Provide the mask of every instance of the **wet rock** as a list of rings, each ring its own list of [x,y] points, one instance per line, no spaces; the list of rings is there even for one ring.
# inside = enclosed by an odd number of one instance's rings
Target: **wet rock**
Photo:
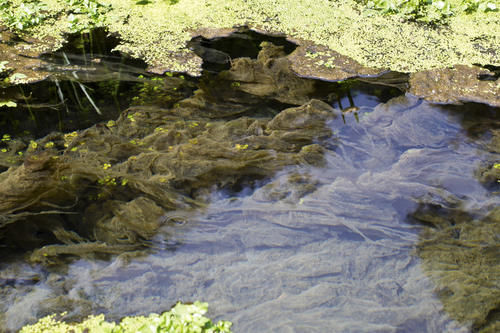
[[[432,102],[446,104],[461,104],[467,102],[472,102],[483,103],[498,107],[500,106],[500,86],[498,79],[494,80],[485,80],[481,78],[488,77],[495,79],[495,74],[487,69],[475,66],[456,65],[452,68],[447,68],[423,71],[411,74],[410,77],[410,86],[409,93],[425,99]]]
[[[2,31],[0,38],[0,59],[7,62],[5,66],[7,67],[10,77],[8,82],[16,84],[21,83],[34,83],[45,79],[49,76],[48,72],[39,69],[46,64],[46,63],[38,58],[42,51],[34,51],[33,46],[40,47],[43,43],[36,41],[26,42],[18,38],[14,33],[7,31]]]
[[[292,204],[296,204],[299,203],[301,198],[308,194],[313,192],[321,185],[319,181],[310,175],[306,174],[292,173],[293,174],[281,176],[274,181],[264,186],[261,191],[258,192],[253,196],[255,200],[264,202],[281,201]]]
[[[370,68],[362,65],[353,59],[343,55],[324,46],[304,41],[296,41],[301,45],[287,58],[290,60],[292,70],[298,75],[302,77],[312,78],[330,81],[340,81],[352,78],[374,76],[378,76],[387,71],[387,69]]]
[[[257,96],[271,98],[273,98],[283,103],[299,105],[307,102],[314,91],[314,81],[308,81],[298,77],[292,72],[290,66],[291,64],[284,51],[282,46],[276,46],[268,42],[261,43],[262,50],[260,52],[256,61],[249,58],[239,58],[234,60],[231,69],[223,74],[223,78],[232,81],[236,81],[238,90]]]

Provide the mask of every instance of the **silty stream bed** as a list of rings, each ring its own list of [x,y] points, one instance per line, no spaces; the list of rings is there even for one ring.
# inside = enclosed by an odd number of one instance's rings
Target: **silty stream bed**
[[[109,76],[88,79],[96,94],[115,88],[114,101],[104,100],[98,107],[113,105],[101,119],[109,119],[90,128],[65,135],[43,129],[35,141],[12,138],[2,164],[15,166],[1,175],[4,189],[13,173],[25,180],[22,170],[43,171],[43,181],[60,193],[36,192],[43,200],[23,199],[24,209],[9,208],[3,199],[2,232],[3,259],[0,265],[0,331],[12,331],[49,313],[67,311],[67,320],[78,320],[90,314],[105,313],[108,319],[165,311],[177,302],[207,301],[210,305],[209,316],[233,321],[235,332],[466,332],[472,329],[498,329],[499,290],[499,219],[498,174],[494,166],[500,159],[499,110],[475,103],[458,106],[433,105],[389,87],[355,81],[339,84],[297,78],[287,70],[284,50],[267,43],[256,60],[233,59],[231,70],[206,74],[198,81],[176,76],[151,79],[140,77],[141,68],[119,66],[121,89],[98,82],[112,82]],[[71,84],[62,78],[59,84],[72,91]],[[58,96],[52,79],[53,95]],[[84,82],[81,70],[78,82]]]

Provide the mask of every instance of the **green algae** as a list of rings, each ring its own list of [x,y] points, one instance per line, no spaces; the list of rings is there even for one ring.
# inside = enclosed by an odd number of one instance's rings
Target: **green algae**
[[[422,259],[422,267],[434,282],[437,294],[443,304],[444,310],[454,319],[470,327],[475,332],[497,332],[500,325],[500,207],[493,202],[484,206],[481,210],[465,211],[462,201],[457,198],[446,198],[443,203],[424,203],[410,216],[423,225],[416,248],[417,255]],[[462,124],[471,137],[483,136],[486,131],[491,137],[485,148],[492,153],[476,171],[477,178],[489,192],[492,197],[499,196],[500,165],[495,154],[500,152],[500,132],[490,118],[485,118],[483,126],[477,126],[477,119],[481,117],[480,113],[470,115],[474,122]]]
[[[229,190],[270,176],[287,166],[301,164],[322,166],[324,149],[319,143],[333,135],[326,122],[336,116],[335,110],[326,103],[311,98],[314,89],[310,80],[295,78],[295,84],[284,90],[285,84],[292,75],[281,47],[266,43],[256,59],[236,58],[231,70],[206,78],[192,96],[180,100],[175,94],[186,82],[179,77],[166,77],[155,81],[157,89],[141,89],[137,105],[124,110],[117,120],[99,124],[85,130],[66,133],[53,132],[41,139],[23,145],[22,140],[9,138],[1,145],[6,147],[4,165],[10,169],[0,174],[0,191],[3,199],[0,205],[0,240],[9,248],[32,250],[29,261],[54,264],[68,256],[88,256],[114,254],[143,248],[165,222],[166,214],[174,210],[190,211],[205,206],[213,187]],[[163,108],[146,103],[150,92],[168,96],[170,91],[174,92]],[[274,99],[282,109],[276,110],[265,106],[264,99]],[[246,83],[243,77],[248,76],[247,67],[251,67],[254,77]],[[234,78],[242,80],[236,85]]]
[[[431,204],[425,198],[420,206],[410,217],[423,225],[415,251],[422,260],[422,266],[426,274],[433,279],[436,293],[442,302],[445,311],[454,319],[470,327],[472,332],[496,332],[500,327],[500,211],[497,198],[500,185],[500,162],[497,157],[500,152],[500,132],[498,128],[498,109],[470,105],[454,111],[463,115],[462,126],[470,139],[480,142],[484,137],[488,138],[484,145],[485,153],[481,163],[474,172],[477,179],[486,189],[492,201],[486,200],[477,208],[467,209],[465,202],[456,197],[446,197],[438,204],[435,199]],[[456,109],[450,105],[449,110]]]
[[[498,189],[500,184],[500,159],[495,160],[490,160],[485,162],[484,164],[476,173],[479,180],[485,187],[494,189]],[[492,138],[491,142],[488,146],[488,149],[492,152],[496,153],[500,153],[500,130],[496,129],[491,130]],[[500,192],[496,192],[497,194]]]
[[[149,4],[138,6],[133,1],[101,0],[101,4],[110,9],[95,24],[108,28],[110,33],[119,35],[123,42],[116,48],[146,61],[156,71],[181,71],[196,75],[200,73],[201,59],[187,48],[187,43],[192,37],[202,33],[208,28],[213,30],[222,29],[222,34],[235,27],[245,26],[268,33],[284,35],[294,40],[312,42],[349,57],[366,67],[383,68],[405,72],[413,72],[462,64],[489,64],[498,66],[500,62],[498,54],[500,33],[499,16],[494,12],[459,13],[449,18],[448,24],[435,27],[415,22],[405,21],[394,15],[369,15],[361,5],[352,0],[336,1],[316,1],[296,0],[292,1],[276,0],[231,0],[227,1],[211,0],[202,1],[192,0],[183,0],[173,4],[163,1],[154,1]],[[54,48],[61,45],[64,33],[71,31],[68,16],[72,10],[68,2],[55,0],[44,0],[48,13],[47,18],[31,31],[40,41],[52,36],[56,41],[50,46]],[[82,24],[89,19],[86,15],[80,14]]]
[[[426,225],[420,236],[420,240],[417,246],[417,253],[422,259],[423,268],[433,279],[436,285],[436,291],[442,302],[446,311],[455,319],[462,323],[471,325],[475,331],[484,332],[493,332],[499,326],[500,292],[500,251],[498,234],[500,234],[500,209],[497,207],[491,210],[487,216],[481,219],[475,219],[468,214],[458,208],[447,208],[432,206],[423,206],[412,216]]]

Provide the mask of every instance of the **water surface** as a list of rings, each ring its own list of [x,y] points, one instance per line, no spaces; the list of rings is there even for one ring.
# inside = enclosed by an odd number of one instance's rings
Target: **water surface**
[[[14,330],[49,313],[68,311],[68,319],[79,319],[90,314],[105,313],[109,319],[117,320],[123,316],[165,311],[178,301],[189,302],[200,300],[210,303],[210,317],[232,321],[236,332],[468,332],[467,324],[455,322],[445,311],[434,291],[435,285],[425,274],[415,250],[421,228],[408,218],[422,203],[445,204],[450,197],[460,201],[463,207],[480,217],[500,203],[499,197],[480,184],[475,175],[483,161],[499,159],[486,148],[490,139],[489,126],[498,122],[498,110],[475,104],[452,108],[428,103],[405,95],[382,101],[369,89],[352,89],[353,100],[360,109],[357,114],[347,113],[330,121],[333,136],[322,144],[326,149],[324,167],[291,166],[271,177],[237,191],[213,190],[208,207],[192,213],[175,212],[152,241],[149,255],[136,257],[125,254],[106,260],[75,260],[67,266],[50,269],[22,264],[22,258],[14,257],[0,264],[3,321],[5,330]],[[484,129],[473,135],[469,132],[474,126]],[[345,97],[340,103],[347,107],[350,103]]]

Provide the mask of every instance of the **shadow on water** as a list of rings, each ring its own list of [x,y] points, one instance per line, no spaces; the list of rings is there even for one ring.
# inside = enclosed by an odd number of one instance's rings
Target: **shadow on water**
[[[34,84],[9,87],[2,90],[2,97],[16,101],[18,107],[2,110],[0,121],[3,134],[7,133],[13,136],[26,136],[32,139],[41,137],[53,131],[67,132],[87,128],[100,121],[116,119],[122,110],[134,104],[133,97],[138,98],[154,89],[159,89],[159,82],[152,82],[153,77],[145,74],[146,63],[112,51],[119,41],[111,36],[106,36],[104,29],[95,29],[91,33],[75,34],[70,36],[66,45],[56,53],[44,55],[43,59],[50,65],[40,68],[53,74],[48,79]],[[187,96],[192,92],[192,87],[182,87],[182,92],[170,95],[171,102],[160,106],[171,106],[179,99]]]
[[[469,318],[454,314],[456,308],[441,300],[455,322],[445,313],[422,269],[438,282],[441,277],[426,260],[434,256],[422,246],[436,239],[429,230],[442,229],[456,240],[468,220],[489,224],[486,211],[498,204],[495,162],[498,156],[498,110],[474,104],[454,107],[432,105],[402,93],[398,88],[404,77],[397,73],[374,82],[352,80],[334,83],[298,78],[289,70],[287,56],[295,47],[284,39],[246,31],[215,40],[194,39],[191,46],[203,57],[207,66],[202,77],[196,80],[179,74],[152,76],[144,72],[145,65],[111,52],[117,41],[99,30],[90,35],[75,36],[62,52],[47,56],[53,75],[50,80],[23,87],[22,96],[15,97],[19,107],[2,114],[3,130],[0,183],[0,236],[2,259],[0,266],[0,330],[14,330],[49,313],[67,311],[66,320],[78,320],[92,313],[104,313],[110,318],[164,311],[177,301],[208,300],[216,317],[232,320],[237,331],[395,331],[464,332]],[[473,327],[482,329],[497,315],[493,305]],[[429,207],[437,207],[437,217],[425,218]],[[415,245],[423,263],[414,254]],[[483,246],[477,251],[494,251]]]
[[[242,28],[238,31],[233,33],[226,37],[221,37],[210,39],[205,38],[200,36],[192,39],[187,46],[203,59],[203,70],[211,72],[217,72],[230,69],[232,59],[247,57],[252,59],[256,59],[261,49],[261,42],[269,42],[277,46],[282,46],[284,52],[288,55],[297,47],[294,43],[287,41],[285,37],[272,36],[259,33],[252,30]]]

